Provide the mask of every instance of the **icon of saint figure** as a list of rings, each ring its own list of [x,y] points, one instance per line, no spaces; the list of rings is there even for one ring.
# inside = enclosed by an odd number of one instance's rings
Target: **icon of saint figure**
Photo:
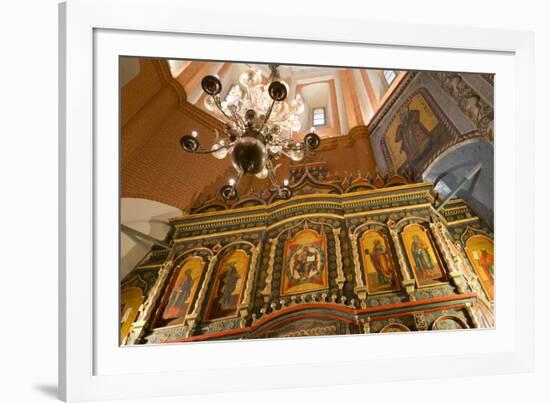
[[[420,112],[417,110],[408,110],[400,113],[400,122],[396,132],[395,141],[397,142],[401,142],[401,150],[406,154],[408,161],[415,161],[416,159],[420,159],[422,153],[429,145],[431,140],[429,132],[423,125],[420,120]]]
[[[307,252],[305,248],[301,247],[296,252],[294,256],[293,268],[292,273],[292,277],[297,280],[307,278]]]
[[[390,283],[395,285],[396,282],[392,268],[391,259],[388,252],[386,248],[383,244],[380,239],[375,239],[372,250],[366,249],[365,252],[369,256],[372,263],[377,273],[379,283],[382,284]]]
[[[307,248],[306,257],[306,278],[310,278],[314,276],[318,273],[318,268],[319,264],[318,259],[318,253],[316,249],[312,247],[308,247],[310,248]]]
[[[236,288],[240,276],[237,270],[234,262],[228,263],[229,268],[224,272],[221,281],[221,286],[219,290],[218,297],[218,304],[222,310],[232,309],[233,307],[232,295]]]
[[[429,253],[428,245],[421,240],[419,236],[415,234],[413,237],[413,241],[411,246],[413,258],[416,268],[424,275],[428,272],[433,273],[435,267],[432,258]]]
[[[310,279],[320,273],[321,269],[319,251],[314,247],[305,245],[307,246],[302,246],[297,249],[291,259],[289,275],[293,280],[302,281]]]
[[[481,252],[481,256],[479,259],[479,264],[489,273],[494,277],[494,256],[489,254],[485,248],[483,248]]]
[[[183,313],[184,307],[187,300],[190,295],[193,285],[193,280],[191,274],[191,269],[185,271],[183,280],[170,296],[163,316],[165,319],[177,317]]]

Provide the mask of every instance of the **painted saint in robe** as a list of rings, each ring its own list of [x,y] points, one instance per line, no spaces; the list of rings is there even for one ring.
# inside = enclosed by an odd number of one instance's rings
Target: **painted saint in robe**
[[[163,315],[164,319],[167,319],[177,317],[181,314],[193,287],[193,280],[191,274],[191,269],[185,271],[183,275],[183,280],[179,284],[177,288],[171,294],[166,307]]]
[[[244,250],[238,249],[225,256],[220,263],[209,299],[206,320],[218,319],[232,317],[237,315],[239,302],[243,291],[249,263],[249,256]]]
[[[494,267],[494,245],[493,240],[486,236],[482,235],[474,235],[469,238],[466,243],[466,252],[470,261],[487,296],[490,301],[494,301],[494,278],[495,274]]]
[[[204,260],[199,256],[191,256],[184,260],[176,270],[174,274],[173,282],[169,289],[169,294],[163,303],[165,304],[160,314],[155,320],[155,327],[160,327],[176,325],[184,323],[185,317],[190,310],[192,302],[200,281],[205,265]]]
[[[482,249],[481,251],[481,255],[479,258],[479,262],[482,267],[493,276],[494,276],[494,257],[493,255],[488,253],[487,249]]]
[[[232,296],[236,288],[240,276],[237,271],[236,266],[234,262],[230,262],[228,265],[229,268],[223,273],[221,281],[221,286],[219,290],[218,299],[219,309],[224,310],[231,309],[232,303]]]
[[[424,275],[431,273],[433,273],[435,265],[429,253],[428,245],[420,239],[418,235],[413,235],[413,241],[411,245],[412,253],[416,268]]]
[[[410,224],[403,229],[402,236],[411,269],[416,280],[419,286],[424,286],[448,282],[442,264],[427,229],[419,224]]]
[[[415,95],[401,106],[388,127],[385,135],[386,141],[391,158],[394,170],[397,170],[403,166],[408,166],[415,173],[421,173],[429,160],[440,150],[446,147],[455,137],[458,132],[449,122],[445,123],[440,119],[444,116],[436,104],[432,102],[428,92],[424,88],[420,88]]]
[[[360,242],[367,285],[370,293],[394,291],[399,289],[400,285],[389,242],[386,236],[381,232],[374,230],[368,230],[363,235]]]
[[[396,142],[401,142],[401,149],[406,155],[408,160],[413,163],[414,161],[422,156],[423,151],[429,148],[430,140],[430,133],[422,124],[420,120],[420,112],[417,110],[408,110],[400,114],[400,122],[396,132],[395,139]]]
[[[388,252],[386,248],[382,243],[380,239],[376,239],[372,250],[366,249],[365,252],[369,257],[377,274],[379,284],[387,283],[391,283],[395,284],[395,277],[392,269],[391,271],[392,266]]]

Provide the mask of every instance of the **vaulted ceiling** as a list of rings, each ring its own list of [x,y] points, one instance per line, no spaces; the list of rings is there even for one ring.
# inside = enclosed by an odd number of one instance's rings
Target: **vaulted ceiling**
[[[278,66],[281,79],[289,85],[289,100],[301,95],[305,105],[305,110],[301,118],[301,134],[306,134],[313,125],[312,112],[314,108],[324,108],[327,123],[316,131],[323,138],[345,135],[354,127],[367,124],[379,108],[387,96],[398,84],[404,76],[404,72],[389,70],[359,69],[335,67],[293,66]],[[267,82],[271,72],[268,64],[256,64],[175,60],[168,60],[172,76],[184,87],[188,102],[207,112],[205,105],[206,96],[201,87],[201,78],[208,74],[217,75],[221,80],[224,89],[223,98],[234,85],[238,85],[240,75],[251,66],[262,73],[263,83]]]

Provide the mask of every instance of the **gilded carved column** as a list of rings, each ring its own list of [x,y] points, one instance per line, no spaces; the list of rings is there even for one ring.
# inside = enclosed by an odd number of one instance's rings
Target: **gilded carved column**
[[[425,316],[424,312],[414,312],[413,315],[414,321],[416,328],[420,331],[424,331],[428,330],[428,323]]]
[[[471,302],[469,302],[465,304],[465,307],[475,328],[477,328],[481,327],[479,322],[478,317],[476,310]]]
[[[342,256],[341,247],[341,242],[340,238],[341,230],[340,228],[332,228],[333,233],[335,242],[336,252],[337,274],[337,279],[336,279],[338,286],[339,290],[342,290],[345,282],[345,278],[343,270]]]
[[[394,248],[396,252],[399,266],[401,274],[403,278],[402,284],[404,287],[411,300],[415,300],[414,294],[415,284],[415,280],[411,277],[407,268],[407,263],[405,258],[405,254],[402,247],[398,232],[394,225],[393,226],[391,222],[389,225],[389,232],[393,242]]]
[[[453,255],[456,268],[462,275],[471,290],[478,294],[479,297],[485,299],[485,293],[482,288],[478,278],[467,261],[466,255],[460,244],[454,242],[449,233],[441,224],[442,234],[450,250]]]
[[[367,292],[367,288],[363,281],[360,262],[358,249],[357,244],[358,236],[350,231],[349,236],[351,242],[352,248],[353,259],[353,263],[355,271],[355,288],[354,290],[358,297],[360,301],[360,305],[363,309],[367,307],[366,302]]]
[[[459,266],[458,268],[459,261],[453,250],[448,245],[444,232],[443,224],[438,220],[429,224],[436,242],[446,261],[450,270],[449,271],[449,275],[455,285],[460,293],[466,293],[466,290],[463,278]]]
[[[239,310],[241,318],[241,327],[244,327],[246,324],[246,318],[250,311],[250,302],[252,291],[254,278],[256,270],[257,265],[257,261],[261,248],[260,244],[254,247],[252,251],[251,262],[250,262],[245,291],[241,302],[239,306]]]
[[[271,285],[274,266],[275,255],[276,251],[277,244],[278,238],[273,238],[269,241],[271,245],[269,255],[268,265],[265,283],[265,286],[261,293],[264,298],[264,300],[266,303],[271,295]]]
[[[370,325],[370,321],[371,321],[370,317],[366,317],[368,318],[360,319],[359,321],[360,327],[360,331],[361,329],[363,333],[367,334],[371,332]]]
[[[161,294],[161,291],[166,281],[173,266],[174,249],[172,249],[168,255],[166,260],[159,270],[159,274],[155,283],[151,289],[145,302],[141,306],[139,310],[138,316],[132,325],[132,327],[125,341],[125,344],[130,345],[135,344],[143,335],[146,326],[151,317],[153,308]]]
[[[211,281],[212,275],[218,259],[217,255],[211,255],[204,280],[201,285],[195,305],[193,312],[191,314],[187,315],[185,321],[188,327],[187,337],[193,334],[193,331],[197,323],[197,320],[200,319],[200,313],[202,309],[206,295],[208,289]]]

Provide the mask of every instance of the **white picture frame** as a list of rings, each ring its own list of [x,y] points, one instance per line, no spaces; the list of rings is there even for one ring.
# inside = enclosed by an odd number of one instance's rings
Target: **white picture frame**
[[[168,0],[72,0],[60,6],[60,164],[59,387],[61,397],[68,401],[179,395],[283,387],[329,385],[453,376],[524,372],[533,370],[534,279],[533,246],[533,37],[531,33],[502,30],[372,22],[361,20],[325,20],[292,16],[274,19],[260,13],[209,14]],[[496,284],[496,329],[459,332],[412,332],[404,334],[202,343],[118,348],[118,176],[112,173],[118,172],[118,94],[118,59],[119,55],[259,61],[436,70],[495,72],[495,246],[499,277]],[[360,61],[363,54],[377,62]],[[246,18],[247,25],[234,22]]]

